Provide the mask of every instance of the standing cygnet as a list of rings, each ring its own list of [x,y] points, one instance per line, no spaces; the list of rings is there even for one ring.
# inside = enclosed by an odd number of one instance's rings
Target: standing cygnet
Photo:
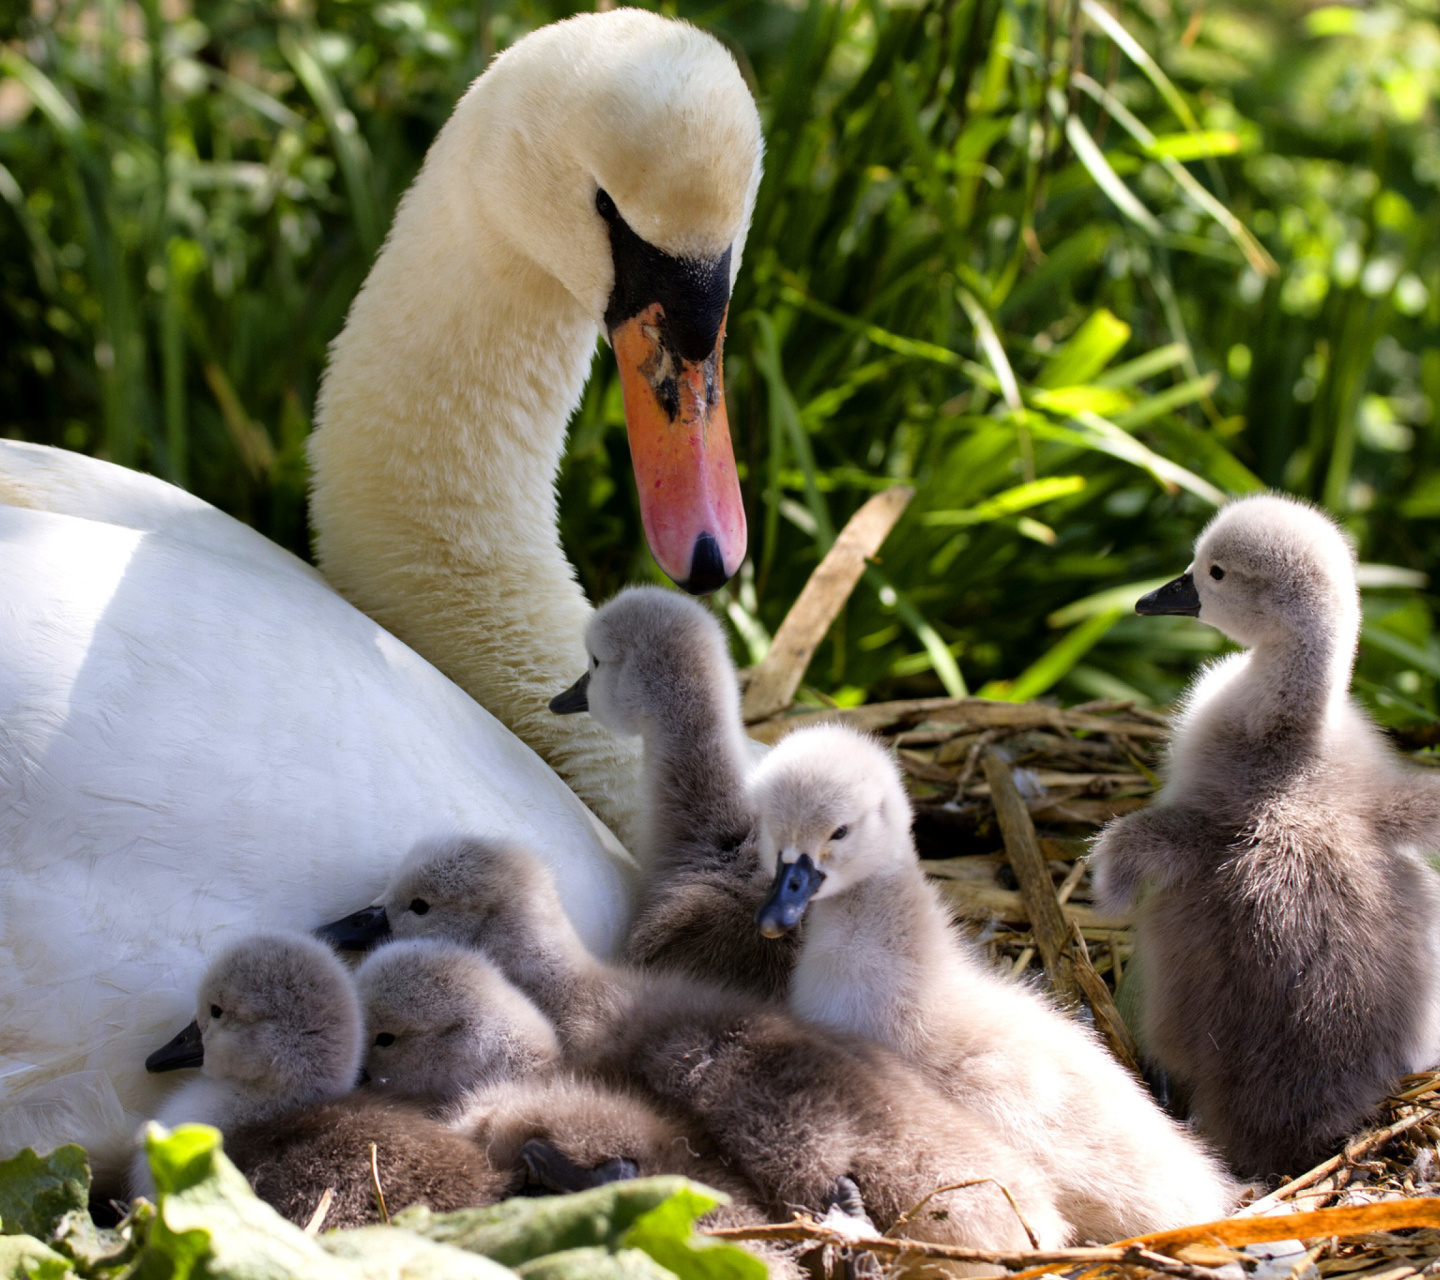
[[[166,1126],[199,1121],[222,1129],[226,1151],[260,1196],[293,1222],[307,1223],[327,1188],[336,1193],[325,1224],[345,1227],[378,1220],[371,1189],[370,1144],[375,1143],[382,1181],[392,1209],[421,1201],[438,1210],[492,1202],[503,1189],[503,1182],[474,1147],[412,1109],[351,1093],[361,1064],[363,1026],[358,1001],[347,971],[326,945],[303,935],[258,935],[227,949],[211,966],[200,986],[196,1022],[146,1061],[152,1072],[200,1065],[204,1074],[180,1087],[155,1117]],[[132,1166],[132,1187],[136,1194],[154,1194],[143,1151]]]
[[[377,1087],[435,1108],[447,1106],[467,1092],[495,1082],[516,1080],[557,1067],[561,1051],[555,1030],[543,1013],[480,952],[454,943],[418,938],[390,943],[369,955],[354,975],[369,1032],[364,1069]]]
[[[1223,1216],[1234,1203],[1235,1189],[1214,1159],[1157,1108],[1144,1090],[1085,1029],[1034,991],[999,974],[953,929],[949,913],[919,865],[910,833],[911,810],[901,779],[888,753],[875,741],[840,725],[825,725],[792,733],[782,740],[752,775],[761,854],[775,871],[775,885],[757,920],[765,933],[783,933],[806,915],[808,928],[791,983],[790,1008],[808,1022],[866,1037],[897,1051],[952,1097],[988,1115],[1055,1185],[1061,1211],[1086,1240],[1108,1241]]]
[[[1432,1065],[1440,1049],[1440,909],[1435,878],[1420,856],[1440,845],[1440,780],[1401,763],[1347,694],[1361,617],[1351,547],[1323,513],[1288,498],[1263,494],[1228,505],[1201,534],[1188,572],[1136,604],[1141,614],[1179,613],[1197,617],[1247,648],[1214,664],[1193,684],[1174,728],[1168,780],[1153,806],[1109,823],[1096,843],[1097,888],[1108,907],[1123,909],[1139,898],[1138,953],[1144,966],[1144,1038],[1157,1063],[1190,1092],[1194,1115],[1239,1170],[1254,1175],[1300,1172],[1328,1154],[1371,1113],[1398,1076]]]
[[[736,676],[723,632],[712,614],[695,600],[656,587],[637,587],[624,591],[593,615],[584,637],[590,666],[574,687],[552,700],[551,709],[562,715],[585,710],[618,736],[640,735],[644,742],[641,865],[645,868],[641,904],[627,941],[626,958],[637,964],[669,968],[733,985],[766,997],[783,997],[796,952],[795,939],[772,944],[757,936],[750,923],[769,886],[756,854],[752,813],[744,785],[749,759]]]
[[[585,950],[561,907],[549,872],[532,856],[478,839],[419,846],[406,860],[386,894],[382,926],[401,936],[438,936],[480,947],[550,1017],[560,1035],[567,1065],[619,1087],[641,1087],[648,1100],[694,1124],[757,1190],[769,1212],[787,1213],[789,1206],[827,1207],[851,1179],[876,1223],[886,1229],[937,1188],[969,1183],[936,1196],[903,1232],[921,1238],[992,1247],[1025,1246],[1028,1233],[997,1182],[1011,1192],[1038,1240],[1051,1245],[1071,1238],[1043,1176],[1033,1172],[993,1124],[971,1109],[949,1102],[891,1053],[868,1043],[804,1026],[783,1011],[730,989],[668,973],[601,963]]]

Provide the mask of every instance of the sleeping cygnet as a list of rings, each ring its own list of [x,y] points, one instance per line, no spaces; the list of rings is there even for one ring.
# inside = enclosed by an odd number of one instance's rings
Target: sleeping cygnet
[[[764,1221],[755,1190],[706,1147],[704,1136],[630,1090],[584,1080],[557,1068],[560,1051],[554,1029],[539,1011],[481,952],[437,939],[415,938],[383,946],[364,961],[356,976],[369,1030],[366,1067],[377,1087],[423,1102],[451,1129],[478,1144],[494,1169],[509,1173],[513,1191],[573,1192],[615,1181],[661,1174],[679,1174],[727,1193],[732,1201],[711,1214],[706,1225],[754,1225]],[[783,1253],[776,1251],[771,1264],[788,1265]]]
[[[385,897],[383,926],[400,936],[440,937],[480,948],[556,1025],[567,1067],[616,1088],[638,1090],[646,1103],[680,1121],[754,1188],[766,1213],[787,1215],[793,1205],[824,1212],[853,1183],[876,1225],[890,1229],[925,1196],[950,1186],[902,1229],[910,1236],[981,1247],[1026,1246],[1026,1222],[1041,1244],[1060,1244],[1074,1234],[1056,1209],[1049,1183],[996,1127],[975,1109],[946,1099],[891,1053],[860,1040],[805,1026],[780,1009],[737,991],[684,976],[599,962],[584,949],[562,909],[550,873],[536,857],[478,838],[419,845],[403,863]]]
[[[839,725],[795,731],[782,740],[752,775],[762,854],[775,871],[774,887],[757,920],[763,933],[779,934],[806,916],[807,930],[791,985],[790,1008],[806,1022],[867,1037],[898,1052],[953,1098],[988,1115],[1056,1186],[1059,1207],[1085,1240],[1107,1241],[1225,1216],[1237,1192],[1212,1156],[1167,1117],[1087,1030],[1036,992],[996,972],[953,928],[949,913],[920,868],[910,834],[911,810],[901,779],[887,752],[873,740]]]
[[[226,1152],[261,1197],[295,1223],[308,1223],[328,1188],[335,1194],[324,1224],[332,1228],[378,1221],[371,1185],[370,1143],[376,1144],[378,1167],[390,1210],[421,1201],[438,1210],[490,1203],[503,1189],[503,1182],[474,1147],[414,1109],[352,1092],[361,1063],[363,1026],[356,993],[345,968],[326,945],[303,935],[258,935],[231,947],[215,959],[200,986],[196,1022],[146,1061],[152,1072],[200,1065],[203,1074],[179,1087],[155,1117],[168,1127],[192,1121],[214,1125],[224,1133]],[[143,1151],[131,1168],[134,1193],[154,1194]]]
[[[1192,686],[1174,728],[1167,782],[1153,806],[1107,824],[1096,842],[1097,890],[1118,911],[1138,901],[1138,954],[1144,967],[1144,1038],[1154,1059],[1190,1093],[1194,1117],[1240,1171],[1253,1175],[1297,1173],[1313,1165],[1364,1122],[1399,1076],[1433,1065],[1440,1051],[1440,896],[1423,856],[1440,846],[1440,778],[1400,762],[1347,692],[1361,621],[1352,550],[1337,527],[1321,512],[1288,498],[1264,494],[1227,505],[1200,535],[1189,571],[1136,604],[1140,614],[1187,614],[1215,627],[1246,649],[1211,666]]]
[[[551,709],[563,714],[586,711],[617,735],[643,737],[643,843],[637,851],[645,874],[640,909],[628,938],[626,956],[632,963],[673,969],[770,997],[782,998],[797,948],[794,940],[768,945],[749,925],[766,891],[768,877],[758,863],[753,835],[753,818],[744,784],[751,754],[741,721],[739,689],[724,634],[709,610],[688,597],[650,586],[625,590],[595,613],[584,637],[590,665],[577,684],[551,701]]]

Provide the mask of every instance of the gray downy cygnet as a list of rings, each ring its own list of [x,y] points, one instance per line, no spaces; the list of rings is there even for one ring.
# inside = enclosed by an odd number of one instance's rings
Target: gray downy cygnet
[[[376,1144],[378,1169],[392,1210],[420,1201],[439,1211],[492,1202],[503,1190],[503,1182],[474,1147],[413,1108],[353,1092],[362,1057],[363,1025],[358,1000],[347,970],[327,946],[305,935],[256,935],[231,946],[212,963],[199,988],[196,1022],[147,1060],[152,1071],[200,1065],[203,1074],[179,1087],[155,1117],[166,1126],[198,1121],[221,1129],[227,1153],[261,1198],[295,1223],[308,1223],[328,1188],[335,1195],[323,1222],[332,1228],[379,1221],[371,1187],[370,1143]],[[135,1194],[154,1194],[143,1151],[131,1167]]]
[[[1239,1171],[1253,1176],[1300,1172],[1326,1156],[1370,1115],[1399,1076],[1432,1065],[1440,1051],[1440,897],[1424,856],[1440,845],[1440,780],[1400,761],[1347,693],[1361,619],[1353,552],[1338,528],[1321,512],[1291,499],[1263,494],[1229,504],[1202,531],[1188,572],[1136,604],[1141,614],[1186,614],[1213,626],[1245,649],[1210,666],[1191,686],[1175,724],[1166,783],[1153,806],[1109,823],[1095,842],[1096,888],[1110,909],[1138,906],[1138,956],[1143,966],[1143,1032],[1152,1057],[1190,1094],[1193,1115]]]
[[[552,700],[552,709],[565,714],[584,710],[617,735],[643,737],[643,843],[637,851],[644,875],[640,908],[627,940],[626,958],[633,963],[674,969],[769,997],[782,998],[796,952],[796,940],[767,941],[749,927],[769,882],[756,858],[752,815],[744,783],[751,756],[740,713],[740,696],[735,671],[721,626],[704,606],[682,595],[654,587],[628,588],[596,612],[585,633],[589,668],[574,687]]]
[[[868,1042],[806,1026],[781,1009],[732,989],[673,973],[603,963],[587,953],[563,911],[550,873],[534,856],[479,838],[420,844],[404,861],[384,899],[384,926],[400,937],[441,937],[479,948],[550,1018],[559,1034],[567,1067],[612,1086],[640,1090],[645,1100],[697,1127],[722,1158],[755,1188],[767,1213],[785,1215],[797,1205],[824,1212],[854,1186],[874,1223],[917,1238],[994,1248],[1070,1240],[1075,1231],[1056,1209],[1052,1189],[987,1118],[942,1096],[894,1054]],[[940,1188],[921,1213],[902,1223],[905,1213]]]
[[[809,1023],[865,1037],[895,1050],[950,1096],[988,1116],[1053,1184],[1061,1211],[1085,1239],[1107,1241],[1226,1216],[1238,1191],[1213,1156],[1165,1115],[1089,1031],[1038,992],[999,973],[954,929],[950,913],[920,867],[910,832],[911,806],[893,759],[876,741],[843,726],[824,725],[792,732],[777,745],[751,776],[762,858],[774,873],[774,887],[757,921],[765,932],[786,932],[803,916],[808,926],[791,985],[789,1008]]]
[[[376,1088],[421,1102],[450,1129],[478,1145],[493,1168],[510,1174],[512,1191],[573,1192],[619,1180],[663,1174],[680,1175],[722,1191],[732,1200],[705,1217],[705,1226],[750,1226],[765,1222],[754,1188],[707,1148],[703,1134],[630,1090],[605,1085],[559,1068],[560,1044],[548,1020],[479,950],[432,938],[414,938],[385,945],[370,955],[355,973],[370,1038],[365,1065]],[[790,1250],[764,1250],[772,1268],[791,1275]]]

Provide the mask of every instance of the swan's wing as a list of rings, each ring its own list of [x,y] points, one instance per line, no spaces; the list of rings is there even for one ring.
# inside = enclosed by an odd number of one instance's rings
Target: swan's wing
[[[540,758],[438,672],[277,549],[153,531],[0,505],[0,964],[0,1151],[40,1138],[114,1149],[158,1097],[143,1057],[187,1021],[206,958],[237,935],[260,928],[308,929],[374,901],[407,848],[424,836],[463,832],[513,839],[535,849],[553,868],[567,908],[588,945],[603,955],[616,950],[629,917],[632,867],[627,854]]]

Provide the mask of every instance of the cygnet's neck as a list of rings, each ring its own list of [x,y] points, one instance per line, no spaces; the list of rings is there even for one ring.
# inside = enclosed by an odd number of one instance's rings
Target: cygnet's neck
[[[948,960],[948,923],[913,860],[874,874],[836,896],[813,902],[807,914],[803,944],[790,985],[790,1007],[802,1019],[833,1029],[850,1032],[891,1047],[907,1056],[923,1054],[927,1039],[923,988],[937,959]]]
[[[553,717],[546,702],[586,668],[582,634],[591,610],[559,545],[555,484],[568,418],[578,403],[596,345],[596,325],[571,296],[516,245],[524,229],[487,225],[466,177],[469,148],[486,127],[481,97],[472,94],[446,127],[398,212],[392,231],[333,348],[311,444],[314,485],[311,508],[319,564],[344,596],[436,665],[545,758],[623,841],[633,840],[638,752],[584,717]]]
[[[653,719],[644,736],[643,786],[645,802],[641,848],[644,865],[653,870],[663,869],[669,852],[681,856],[684,841],[699,841],[711,846],[738,845],[750,831],[753,814],[746,795],[747,749],[739,708],[738,690],[728,670],[707,678],[696,672],[668,692],[674,704],[665,716]]]
[[[590,955],[557,905],[549,920],[534,919],[510,928],[503,940],[475,939],[513,985],[528,997],[553,1026],[563,1049],[569,1051],[586,1037],[608,983],[609,967]]]

